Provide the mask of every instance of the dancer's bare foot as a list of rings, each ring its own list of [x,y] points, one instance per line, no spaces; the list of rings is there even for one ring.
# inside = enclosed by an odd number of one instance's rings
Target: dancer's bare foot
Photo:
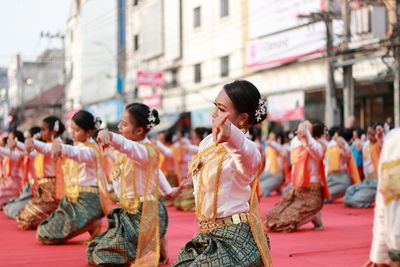
[[[320,210],[315,216],[313,220],[312,221],[312,222],[314,225],[315,226],[310,229],[314,230],[323,230],[324,228],[323,220],[322,219],[322,214]]]

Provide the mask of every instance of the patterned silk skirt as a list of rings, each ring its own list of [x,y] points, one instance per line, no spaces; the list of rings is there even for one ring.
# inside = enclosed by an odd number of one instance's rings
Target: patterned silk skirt
[[[123,266],[135,259],[137,242],[138,242],[141,213],[141,206],[137,213],[133,214],[126,213],[123,208],[115,208],[107,215],[108,223],[108,229],[90,242],[87,249],[87,259],[90,264],[99,266]],[[168,222],[168,215],[166,207],[160,199],[159,201],[158,209],[159,211],[160,234],[162,238],[166,233]]]
[[[18,197],[20,188],[20,181],[21,181],[20,177],[9,177],[5,178],[0,178],[0,209],[3,209],[4,205],[6,205],[9,201],[9,200],[13,198]]]
[[[293,188],[285,195],[282,198],[269,212],[266,217],[266,225],[268,230],[272,232],[291,232],[296,230],[296,228],[305,223],[311,221],[322,208],[324,199],[322,186],[318,184],[312,184],[307,187]]]
[[[361,183],[352,185],[347,188],[343,201],[344,201],[345,206],[356,208],[369,208],[375,200],[378,179],[376,178],[371,179],[365,178]]]
[[[27,183],[23,187],[20,192],[20,196],[10,199],[10,200],[3,210],[5,215],[11,218],[15,219],[16,217],[20,212],[27,204],[32,197],[32,191],[31,193],[32,188],[31,184]]]
[[[35,188],[35,192],[33,198],[29,200],[27,204],[20,212],[16,218],[17,226],[22,230],[32,230],[36,229],[41,222],[46,218],[57,208],[59,201],[55,197],[56,186],[56,182],[55,178],[47,179],[46,182],[42,182],[38,184]]]
[[[61,200],[56,210],[52,212],[48,218],[41,222],[37,229],[37,237],[40,242],[46,244],[64,243],[69,239],[73,237],[83,229],[103,217],[103,214],[98,193],[86,192],[80,192],[76,202],[71,202],[65,197]]]
[[[189,185],[174,201],[174,205],[178,210],[185,211],[194,211],[195,209],[195,201],[193,193],[194,192],[193,185]]]
[[[215,229],[207,233],[198,233],[187,243],[181,248],[177,260],[170,266],[179,267],[193,267],[197,266],[212,267],[249,266],[253,267],[260,266],[264,266],[258,249],[252,234],[249,223],[239,223]]]

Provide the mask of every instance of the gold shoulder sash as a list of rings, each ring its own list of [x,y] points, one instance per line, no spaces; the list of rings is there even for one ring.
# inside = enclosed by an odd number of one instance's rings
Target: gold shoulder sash
[[[396,160],[382,163],[381,168],[381,177],[379,177],[380,181],[380,191],[383,196],[385,205],[387,205],[394,200],[400,200],[400,159]]]

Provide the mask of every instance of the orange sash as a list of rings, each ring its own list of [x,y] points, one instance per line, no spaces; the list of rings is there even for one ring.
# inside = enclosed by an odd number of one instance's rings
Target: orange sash
[[[359,173],[358,168],[352,153],[348,160],[347,169],[350,176],[353,184],[357,184],[361,182],[361,179]]]
[[[21,186],[29,182],[29,178],[30,164],[30,159],[28,155],[26,155],[23,157],[22,168],[22,173]]]
[[[269,162],[269,170],[272,174],[276,174],[279,173],[279,167],[278,160],[280,156],[278,152],[274,149],[270,147],[267,147],[266,152],[266,157]]]
[[[177,145],[179,146],[171,146],[172,151],[173,155],[173,159],[175,171],[178,180],[178,184],[180,184],[183,178],[180,171],[179,164],[182,163],[183,163],[184,152],[182,144]]]
[[[12,164],[10,158],[11,157],[4,157],[2,162],[4,173],[4,178],[10,177],[11,176]]]
[[[331,145],[327,147],[327,150],[325,155],[328,160],[327,165],[328,163],[328,173],[332,171],[337,171],[341,170],[340,161],[342,153],[342,151],[338,145]]]
[[[310,186],[310,177],[309,173],[308,166],[309,151],[301,146],[299,146],[292,149],[291,153],[292,169],[292,183],[294,188],[305,187]],[[324,195],[325,199],[330,200],[331,198],[325,174],[324,165],[321,159],[319,166],[319,171],[321,175],[321,180],[323,187]]]
[[[364,155],[363,157],[365,161],[366,159],[367,158],[365,157],[370,156],[371,160],[375,170],[376,173],[378,169],[380,155],[382,147],[381,143],[377,142],[374,143],[369,143],[368,147],[364,149],[363,153]]]
[[[292,183],[294,188],[305,187],[309,186],[310,178],[307,164],[309,156],[309,152],[301,146],[297,146],[291,150],[291,155],[290,153],[292,165]]]

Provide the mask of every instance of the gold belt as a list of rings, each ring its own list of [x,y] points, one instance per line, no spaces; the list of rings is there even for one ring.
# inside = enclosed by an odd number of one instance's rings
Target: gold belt
[[[345,170],[336,170],[328,172],[328,176],[334,176],[343,175],[347,174],[347,171]]]
[[[38,178],[37,181],[38,184],[44,184],[50,182],[55,182],[55,178]]]
[[[79,186],[79,192],[95,193],[98,193],[98,187],[86,186]]]
[[[245,223],[249,221],[249,219],[248,219],[250,215],[249,213],[242,213],[238,214],[235,214],[231,216],[223,218],[218,218],[214,220],[209,222],[207,221],[200,221],[199,226],[199,228],[202,233],[206,233],[218,228],[221,228],[226,226],[235,225],[241,223]]]

